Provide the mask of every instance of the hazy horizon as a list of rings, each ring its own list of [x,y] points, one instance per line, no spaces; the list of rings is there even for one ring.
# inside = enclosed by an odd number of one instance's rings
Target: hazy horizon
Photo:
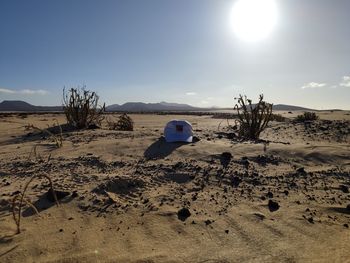
[[[267,35],[258,39],[260,31],[255,31],[254,41],[249,41],[237,33],[237,21],[231,18],[237,16],[233,9],[237,1],[223,0],[198,0],[102,1],[65,1],[49,2],[41,0],[27,1],[12,0],[0,2],[0,33],[2,37],[0,44],[0,100],[22,100],[35,105],[61,105],[63,87],[75,87],[85,85],[87,89],[96,91],[107,105],[134,102],[156,103],[161,101],[183,103],[201,107],[234,107],[234,96],[245,94],[255,101],[260,93],[264,93],[266,100],[271,103],[293,105],[316,109],[349,109],[350,93],[350,19],[348,15],[350,1],[308,0],[304,1],[286,0],[282,1],[264,0],[258,10],[252,6],[252,13],[256,16],[267,5],[273,1],[276,5],[276,20]],[[272,13],[265,13],[270,18]]]

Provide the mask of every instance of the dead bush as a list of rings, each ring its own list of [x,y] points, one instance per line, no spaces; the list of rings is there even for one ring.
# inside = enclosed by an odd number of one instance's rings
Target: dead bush
[[[69,124],[79,129],[86,128],[96,125],[100,126],[103,119],[103,113],[105,110],[105,104],[101,107],[98,105],[99,97],[96,93],[91,91],[85,90],[85,87],[81,88],[72,88],[66,92],[63,88],[63,106],[67,121]]]
[[[314,121],[319,119],[319,118],[316,114],[315,112],[305,112],[302,114],[297,116],[295,120],[295,121],[299,122]]]
[[[259,100],[257,104],[252,104],[252,100],[249,99],[245,96],[240,95],[238,98],[234,98],[237,102],[234,109],[238,112],[238,120],[239,126],[238,131],[238,135],[246,139],[250,139],[254,140],[259,139],[260,133],[266,128],[268,123],[271,119],[272,111],[272,104],[268,103],[263,100],[263,94],[259,95]]]
[[[108,120],[107,121],[108,128],[111,130],[129,131],[133,131],[134,127],[134,123],[131,117],[125,113],[123,114],[122,114],[116,122],[110,119]]]

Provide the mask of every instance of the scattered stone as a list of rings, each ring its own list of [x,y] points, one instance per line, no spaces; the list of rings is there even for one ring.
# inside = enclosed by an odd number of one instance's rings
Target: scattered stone
[[[73,191],[73,193],[71,195],[72,198],[74,198],[78,197],[78,195],[77,191]]]
[[[313,217],[309,217],[307,220],[309,221],[307,222],[314,224],[314,220]]]
[[[306,174],[306,172],[304,168],[305,167],[301,167],[296,170],[296,171],[301,174]]]
[[[287,197],[289,195],[289,191],[288,190],[284,190],[284,193]]]
[[[190,218],[191,214],[188,208],[182,208],[178,211],[177,216],[178,214],[178,219],[182,221],[185,221],[189,216]]]
[[[225,233],[228,234],[229,232],[229,230],[225,230]]]
[[[270,190],[266,195],[268,198],[273,198],[273,194]]]
[[[346,228],[349,228],[349,225],[346,223],[342,225]]]
[[[207,226],[213,223],[211,220],[207,219],[208,220],[205,220],[206,227]]]
[[[249,162],[248,157],[244,156],[243,158],[242,156],[240,163],[246,167],[246,169],[249,165]]]
[[[234,187],[238,187],[242,180],[238,177],[233,177],[231,180],[232,184]]]
[[[350,204],[348,204],[346,208],[350,213]]]
[[[63,229],[59,229],[59,232],[63,232],[64,230]]]
[[[270,212],[274,212],[278,210],[280,208],[280,204],[279,206],[278,202],[271,200],[270,199],[268,203],[268,207],[270,211]]]
[[[230,152],[223,152],[221,155],[222,158],[227,160],[231,160],[233,156],[232,155]]]
[[[343,193],[349,193],[349,188],[345,185],[340,185],[339,188]]]
[[[21,193],[22,192],[18,190],[13,192],[12,192],[11,196],[13,196],[17,195]]]

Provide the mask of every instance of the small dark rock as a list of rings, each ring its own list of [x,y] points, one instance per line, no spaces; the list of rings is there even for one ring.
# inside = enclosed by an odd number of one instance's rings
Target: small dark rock
[[[273,194],[270,190],[266,195],[268,198],[273,198]]]
[[[314,220],[313,217],[311,217],[307,219],[309,223],[310,223],[314,224]]]
[[[212,221],[208,219],[206,221],[205,219],[205,223],[208,227],[208,225],[212,224]]]
[[[269,200],[268,205],[268,207],[271,213],[272,212],[276,211],[280,208],[280,204],[279,206],[278,202],[271,200]]]
[[[18,189],[17,191],[12,192],[11,196],[12,195],[13,196],[21,193]]]
[[[301,167],[296,170],[296,171],[301,174],[306,174],[306,172],[304,168],[305,167]]]
[[[77,191],[73,191],[73,193],[71,195],[72,198],[74,198],[78,197],[78,195]]]
[[[249,165],[249,161],[247,157],[242,157],[240,163],[243,165],[247,168]]]
[[[178,214],[178,219],[182,221],[185,221],[189,216],[190,218],[191,214],[188,208],[182,208],[178,211],[177,216]]]
[[[229,232],[229,230],[225,230],[225,233],[228,234]]]
[[[340,185],[339,188],[343,193],[349,193],[349,188],[345,185]]]
[[[232,154],[229,152],[223,152],[221,155],[222,158],[227,160],[231,160],[232,158]]]
[[[343,227],[349,228],[349,225],[346,223],[342,225],[345,226]]]
[[[348,204],[346,208],[350,213],[350,204]]]
[[[238,177],[233,177],[231,180],[232,184],[234,187],[238,187],[242,180]]]

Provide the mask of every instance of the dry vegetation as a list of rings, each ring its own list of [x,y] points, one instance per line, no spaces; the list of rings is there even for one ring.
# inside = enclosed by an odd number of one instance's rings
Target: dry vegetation
[[[57,124],[58,130],[59,128],[59,132],[58,134],[54,134],[54,133],[50,131],[50,129],[49,125],[47,129],[43,129],[35,126],[33,124],[29,124],[25,126],[25,130],[34,130],[38,131],[42,133],[45,133],[50,136],[50,137],[54,142],[56,147],[59,148],[63,146],[63,138],[61,125],[58,122],[56,118],[56,122],[52,127],[53,128],[55,128],[55,124]]]
[[[99,105],[99,97],[96,92],[86,90],[84,86],[83,88],[70,88],[67,93],[65,89],[63,91],[63,106],[67,121],[69,124],[79,129],[86,128],[93,126],[100,126],[103,119],[103,113],[105,110],[105,103],[101,108]]]
[[[262,132],[267,126],[267,125],[271,119],[272,113],[272,104],[268,103],[263,100],[263,96],[262,93],[259,97],[259,100],[257,104],[253,105],[251,100],[246,97],[241,95],[237,99],[236,97],[237,103],[235,106],[235,111],[236,109],[238,114],[239,130],[239,136],[248,139],[257,140]]]
[[[295,121],[299,122],[314,121],[319,119],[319,118],[316,114],[315,112],[305,112],[302,114],[297,116],[295,120]]]
[[[134,123],[131,117],[125,113],[121,115],[120,115],[117,121],[115,121],[111,119],[110,118],[106,120],[107,122],[108,129],[112,130],[127,131],[133,131],[134,127]]]
[[[35,206],[34,206],[30,200],[26,199],[26,192],[30,184],[34,179],[38,177],[42,177],[46,178],[49,182],[50,186],[50,190],[54,197],[57,206],[59,205],[56,194],[54,189],[52,180],[51,179],[48,175],[33,175],[28,181],[25,185],[22,191],[18,194],[14,196],[12,203],[12,211],[13,219],[15,222],[17,229],[16,233],[18,234],[21,232],[20,225],[21,225],[22,209],[23,205],[26,204],[32,208],[35,212],[38,216],[40,214],[39,213]]]

